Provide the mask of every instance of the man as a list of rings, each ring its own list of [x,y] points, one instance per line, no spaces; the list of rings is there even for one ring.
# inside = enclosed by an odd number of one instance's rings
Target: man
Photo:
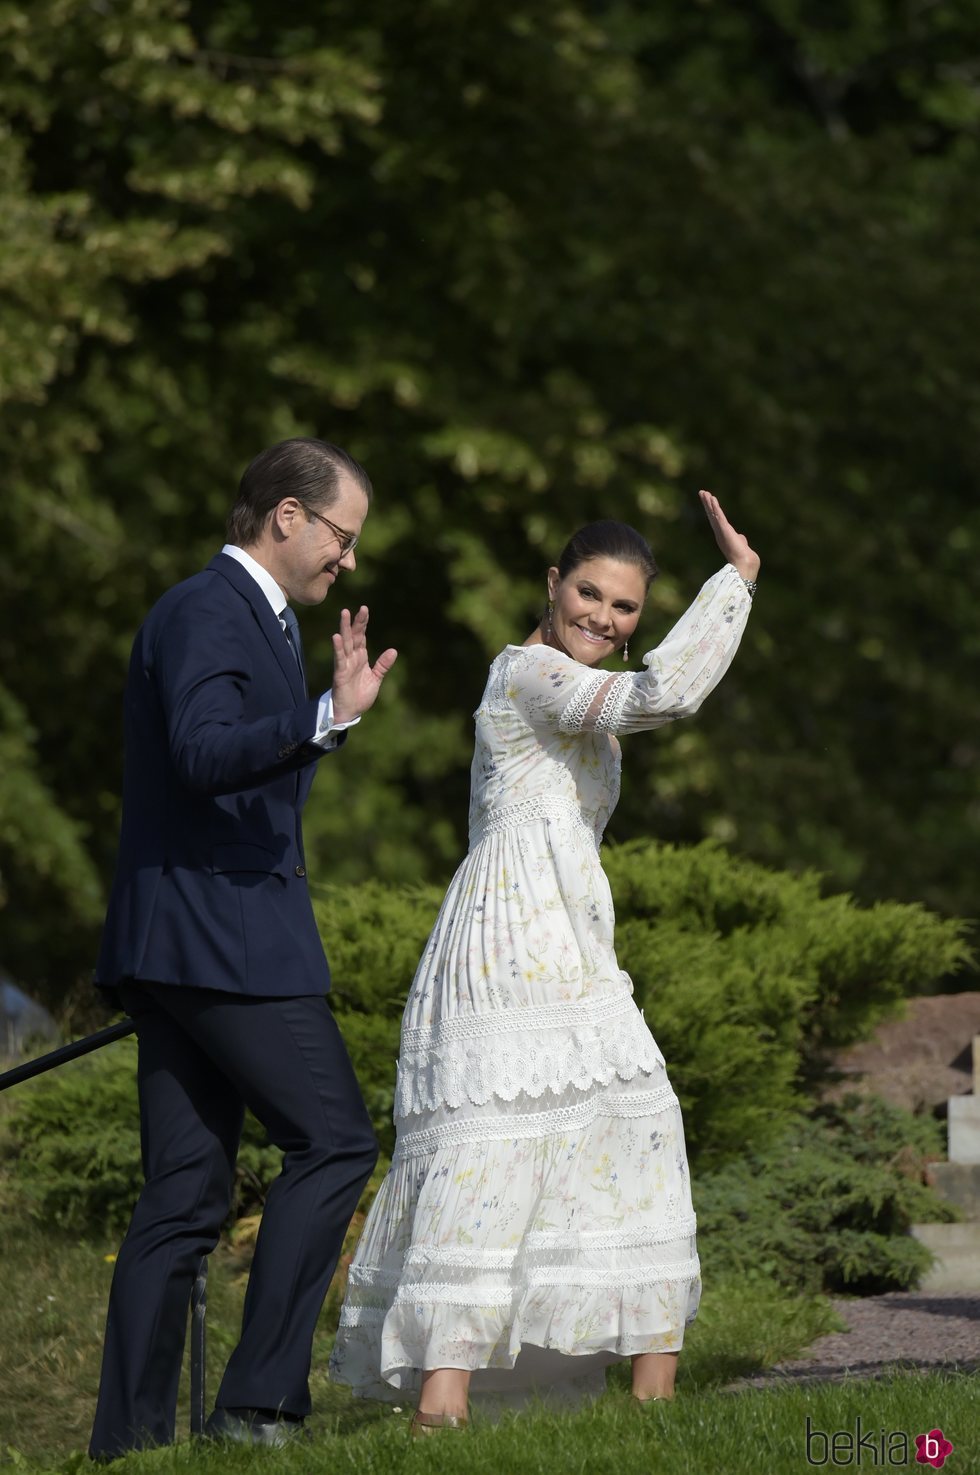
[[[244,1107],[248,1105],[284,1154],[282,1171],[268,1194],[245,1301],[241,1339],[229,1361],[206,1432],[248,1443],[281,1444],[297,1433],[310,1407],[308,1380],[314,1329],[350,1218],[376,1161],[377,1145],[348,1057],[325,997],[330,978],[308,894],[300,817],[318,760],[342,747],[349,729],[373,703],[397,652],[388,649],[372,667],[366,649],[367,608],[341,614],[331,691],[309,700],[293,604],[319,604],[341,573],[355,570],[355,546],[369,508],[370,484],[364,470],[342,450],[319,440],[293,438],[264,451],[246,468],[228,524],[228,543],[204,570],[167,592],[152,609],[135,640],[125,695],[125,774],[119,855],[96,977],[119,997],[137,1024],[144,1186],[116,1264],[110,1299],[100,1391],[90,1453],[100,1461],[173,1438],[178,1383],[193,1275],[200,1256],[213,1248],[229,1208]]]

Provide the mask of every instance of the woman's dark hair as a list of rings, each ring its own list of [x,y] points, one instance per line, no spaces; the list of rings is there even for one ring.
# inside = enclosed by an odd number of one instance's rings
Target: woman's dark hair
[[[258,454],[248,465],[241,479],[236,501],[227,518],[227,541],[244,548],[258,541],[269,515],[284,498],[293,497],[307,509],[318,510],[328,508],[337,498],[340,479],[345,474],[353,478],[369,500],[371,495],[371,483],[363,467],[341,448],[319,439],[299,437],[280,442]]]
[[[567,543],[560,556],[557,564],[559,575],[563,580],[584,562],[597,558],[607,558],[634,565],[642,572],[647,590],[658,571],[651,549],[640,533],[628,524],[610,518],[591,523],[578,530]]]

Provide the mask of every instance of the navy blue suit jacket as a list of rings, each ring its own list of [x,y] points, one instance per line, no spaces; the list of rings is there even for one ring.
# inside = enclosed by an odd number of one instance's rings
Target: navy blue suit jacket
[[[329,986],[329,970],[315,923],[305,875],[301,814],[322,749],[308,741],[316,727],[318,700],[309,698],[288,641],[264,593],[241,564],[219,553],[206,569],[168,591],[151,610],[135,639],[125,693],[125,762],[121,842],[95,979],[108,987],[128,978],[215,989],[241,994],[286,996],[323,993]]]

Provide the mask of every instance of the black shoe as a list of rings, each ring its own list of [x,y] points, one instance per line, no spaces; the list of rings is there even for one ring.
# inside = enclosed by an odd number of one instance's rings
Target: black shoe
[[[256,1446],[281,1447],[309,1436],[301,1420],[287,1417],[275,1418],[263,1411],[242,1409],[236,1410],[216,1408],[206,1421],[204,1432],[204,1438]]]

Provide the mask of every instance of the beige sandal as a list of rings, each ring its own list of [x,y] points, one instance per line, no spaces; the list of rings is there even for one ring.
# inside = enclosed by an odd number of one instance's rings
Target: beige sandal
[[[449,1414],[428,1413],[417,1410],[412,1417],[409,1428],[410,1435],[414,1437],[427,1436],[441,1429],[465,1429],[468,1425],[468,1417]]]

